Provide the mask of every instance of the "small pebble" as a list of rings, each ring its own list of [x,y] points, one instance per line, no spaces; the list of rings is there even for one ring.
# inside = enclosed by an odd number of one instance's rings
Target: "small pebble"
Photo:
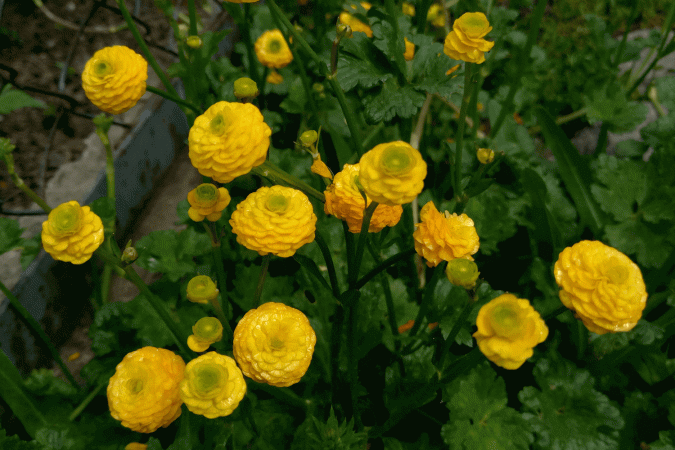
[[[75,11],[76,7],[75,3],[71,1],[72,2],[67,3],[65,6],[66,11],[73,12],[71,11]]]

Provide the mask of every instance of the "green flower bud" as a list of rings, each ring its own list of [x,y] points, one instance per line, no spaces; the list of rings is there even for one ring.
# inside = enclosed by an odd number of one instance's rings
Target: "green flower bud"
[[[241,99],[246,98],[255,98],[259,93],[256,82],[249,78],[244,77],[237,79],[234,83],[234,94],[237,98]]]
[[[206,317],[197,321],[192,328],[193,334],[199,339],[203,341],[216,342],[222,339],[223,328],[221,322],[217,318],[211,317]]]
[[[493,150],[491,149],[483,148],[479,148],[477,151],[477,157],[481,164],[487,164],[491,163],[494,159],[495,158],[495,154]]]
[[[317,141],[318,137],[318,133],[314,130],[309,130],[304,132],[303,132],[301,136],[300,137],[300,141],[304,147],[309,147]]]
[[[479,275],[476,263],[467,259],[461,258],[457,258],[448,262],[446,270],[446,274],[450,282],[455,285],[466,289],[470,289],[474,288]]]
[[[336,27],[337,37],[338,41],[344,38],[351,38],[353,34],[352,28],[349,25],[341,23],[338,23]]]
[[[190,301],[197,303],[205,304],[214,299],[217,298],[219,291],[211,278],[205,275],[200,275],[192,278],[189,282],[187,288],[187,296]]]
[[[186,40],[186,44],[190,47],[194,49],[198,49],[202,47],[203,46],[203,42],[201,38],[198,36],[194,35],[192,36],[188,36]]]
[[[138,254],[137,250],[133,247],[128,247],[126,248],[125,248],[121,257],[122,262],[126,263],[130,263],[134,261],[138,258]]]

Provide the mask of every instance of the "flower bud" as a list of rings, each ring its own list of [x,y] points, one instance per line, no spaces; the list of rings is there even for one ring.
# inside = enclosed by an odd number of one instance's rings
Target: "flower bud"
[[[325,90],[325,88],[323,84],[321,83],[314,83],[312,87],[313,90],[319,94],[324,94]]]
[[[309,147],[313,144],[318,140],[318,133],[314,130],[310,130],[303,132],[301,136],[300,137],[300,142],[301,142],[303,146]]]
[[[217,298],[219,291],[211,278],[205,275],[199,275],[192,278],[189,282],[187,288],[187,296],[190,301],[197,303],[205,304],[214,299]]]
[[[461,258],[457,258],[448,262],[446,270],[446,274],[450,282],[455,285],[467,289],[471,289],[475,287],[476,281],[480,273],[479,272],[476,263],[467,259]]]
[[[493,150],[491,149],[483,148],[479,148],[477,151],[477,157],[481,164],[487,164],[491,163],[494,159],[495,158],[495,154]]]
[[[130,263],[134,261],[138,258],[138,254],[137,250],[133,247],[128,247],[124,249],[121,259],[123,263]]]
[[[249,78],[244,77],[237,79],[234,83],[234,96],[240,99],[245,98],[255,98],[259,93],[256,82]]]
[[[347,38],[351,38],[353,34],[352,29],[349,25],[342,23],[338,23],[336,27],[337,39],[340,40],[346,37]]]
[[[190,48],[197,49],[201,48],[203,46],[203,42],[201,38],[199,36],[193,35],[192,36],[188,36],[186,39],[186,43]]]
[[[196,322],[196,324],[192,327],[193,335],[189,336],[187,343],[189,348],[196,352],[203,352],[207,350],[210,345],[221,340],[223,329],[221,322],[217,319],[212,317],[205,317]]]

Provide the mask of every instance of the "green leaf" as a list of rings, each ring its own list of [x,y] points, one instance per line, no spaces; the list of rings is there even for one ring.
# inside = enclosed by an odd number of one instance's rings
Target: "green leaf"
[[[304,113],[307,101],[307,94],[305,91],[301,78],[296,77],[289,90],[288,96],[281,102],[280,107],[288,113],[297,114]]]
[[[89,205],[92,212],[99,216],[104,224],[109,222],[115,219],[116,215],[115,208],[115,202],[113,199],[106,197],[102,197],[95,200]]]
[[[15,435],[11,436],[7,436],[7,432],[0,428],[0,447],[4,450],[49,450],[45,446],[41,444],[36,441],[22,441],[19,437]]]
[[[45,109],[48,107],[45,103],[34,98],[22,91],[15,89],[10,84],[6,84],[0,93],[0,115],[8,114],[15,110],[26,107],[35,107]]]
[[[612,156],[602,154],[598,157],[595,169],[595,175],[602,185],[595,184],[591,185],[591,191],[602,209],[613,216],[619,222],[632,218],[635,213],[646,197],[648,180],[643,164],[628,160],[620,160]]]
[[[548,113],[542,108],[538,108],[535,113],[542,129],[547,144],[555,155],[560,171],[561,177],[577,208],[581,220],[592,230],[594,234],[599,235],[604,219],[602,214],[594,200],[588,187],[591,181],[590,171],[574,146]]]
[[[409,36],[411,24],[410,17],[402,14],[393,20],[398,20],[399,36],[397,41],[392,23],[392,17],[376,10],[369,14],[371,21],[371,26],[373,33],[373,44],[377,47],[396,65],[399,72],[405,73],[405,61],[402,56],[405,51],[404,36]],[[399,62],[404,63],[398,67]]]
[[[127,303],[127,309],[132,318],[131,328],[138,330],[137,337],[143,346],[164,347],[171,345],[174,341],[170,330],[154,309],[148,302],[143,294],[139,294],[136,298]]]
[[[672,113],[666,116],[660,117],[640,130],[640,133],[645,142],[652,147],[659,147],[663,146],[672,149],[674,144],[673,141],[675,138],[675,114]]]
[[[164,230],[154,231],[140,239],[135,246],[139,254],[136,264],[143,268],[152,272],[164,272],[170,281],[177,281],[181,278],[196,271],[196,265],[191,257],[197,254],[205,253],[211,248],[207,237],[200,236],[193,228],[188,228],[179,234],[173,230]]]
[[[531,219],[533,224],[532,231],[536,240],[540,242],[547,242],[551,244],[554,254],[557,254],[564,246],[559,224],[551,212],[547,205],[547,199],[548,195],[547,188],[545,183],[538,173],[528,168],[523,170],[521,180],[526,191],[530,196],[532,203],[532,210]]]
[[[618,85],[617,83],[610,83],[605,86],[604,90],[593,90],[591,95],[584,98],[588,120],[592,123],[600,121],[609,125],[609,131],[617,133],[628,132],[634,129],[645,120],[648,112],[648,107],[642,102],[628,101],[625,94]]]
[[[655,79],[653,83],[654,87],[657,91],[658,101],[671,112],[675,110],[675,78],[671,77],[660,77]]]
[[[22,243],[23,251],[22,249],[20,260],[22,268],[24,271],[37,256],[42,248],[41,234],[36,234],[35,236],[26,239],[22,239]]]
[[[0,217],[0,254],[5,253],[21,245],[21,235],[23,231],[16,220],[4,217]]]
[[[110,353],[114,351],[130,349],[135,346],[136,342],[133,334],[128,332],[132,328],[133,318],[126,303],[118,302],[113,302],[105,305],[98,310],[95,314],[93,324],[90,326],[88,334],[92,341],[92,349],[97,356],[102,356]]]
[[[671,431],[663,431],[659,433],[659,440],[649,445],[648,448],[650,450],[675,450],[675,432]]]
[[[382,83],[392,77],[390,66],[383,54],[372,43],[363,33],[355,33],[351,39],[343,40],[338,59],[337,79],[345,92],[349,91],[358,85],[364,88],[369,88]]]
[[[48,425],[46,420],[34,402],[25,392],[21,376],[3,350],[0,349],[0,396],[9,407],[14,415],[19,419],[26,430],[31,437],[35,437],[39,429]]]
[[[553,360],[541,359],[536,365],[533,373],[541,390],[531,387],[526,387],[517,395],[523,406],[523,415],[536,435],[535,449],[560,449],[613,450],[617,448],[618,431],[625,425],[619,410],[605,395],[594,389],[594,380],[587,371],[576,368],[571,362],[560,359]]]
[[[443,391],[443,397],[450,412],[450,421],[441,428],[441,435],[450,449],[473,449],[528,450],[533,440],[524,420],[517,411],[507,406],[507,395],[504,379],[498,376],[487,362],[473,369],[467,374],[446,385]]]
[[[55,377],[54,373],[51,369],[44,368],[34,370],[24,382],[26,388],[35,395],[42,396],[74,397],[77,393],[77,390],[70,384],[59,378]]]
[[[609,245],[629,255],[636,255],[638,261],[645,266],[650,267],[659,267],[666,259],[672,250],[675,239],[673,228],[659,228],[658,231],[654,231],[648,226],[641,222],[631,220],[615,225],[607,225],[605,231]]]
[[[447,100],[451,100],[451,95],[463,92],[463,71],[460,69],[450,75],[445,75],[449,70],[459,63],[447,57],[443,52],[443,45],[434,41],[434,39],[430,36],[419,34],[408,38],[416,45],[416,52],[413,61],[413,84],[416,89],[431,94],[437,94]]]
[[[367,435],[362,432],[354,432],[354,419],[348,422],[345,420],[340,424],[335,415],[333,408],[331,406],[330,414],[326,423],[323,422],[311,415],[312,427],[307,427],[309,449],[333,450],[352,449],[360,448],[365,445]]]
[[[416,114],[419,109],[425,101],[425,95],[417,91],[409,85],[405,85],[401,88],[395,79],[390,79],[383,84],[381,90],[377,93],[366,96],[363,100],[366,115],[370,122],[374,123],[392,120],[394,117],[409,118]]]

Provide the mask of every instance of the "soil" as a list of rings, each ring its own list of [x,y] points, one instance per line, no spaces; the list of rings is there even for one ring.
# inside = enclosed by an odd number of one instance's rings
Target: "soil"
[[[16,147],[14,154],[17,173],[31,189],[43,197],[45,184],[53,175],[60,165],[78,159],[85,147],[83,141],[94,129],[91,118],[101,113],[87,99],[82,89],[80,75],[86,62],[97,49],[114,45],[125,45],[141,53],[129,30],[112,33],[83,33],[78,37],[78,31],[67,28],[51,19],[30,0],[7,0],[1,12],[0,25],[0,74],[3,84],[10,83],[47,104],[48,109],[22,108],[0,118],[0,137],[8,137]],[[138,15],[147,27],[138,26],[148,43],[157,44],[151,49],[162,67],[168,67],[173,55],[161,49],[169,46],[170,28],[162,13],[154,4],[153,0],[140,0]],[[90,14],[95,5],[95,0],[46,0],[43,5],[57,17],[80,26]],[[5,209],[23,210],[33,203],[11,182],[4,164],[0,164],[0,205]],[[124,23],[121,15],[114,10],[97,7],[86,28],[107,28]],[[58,87],[61,69],[71,57],[62,92]],[[34,89],[64,95],[76,101],[75,106],[63,98],[34,91]],[[127,6],[132,12],[136,2],[127,0]],[[107,1],[111,6],[116,2]]]

